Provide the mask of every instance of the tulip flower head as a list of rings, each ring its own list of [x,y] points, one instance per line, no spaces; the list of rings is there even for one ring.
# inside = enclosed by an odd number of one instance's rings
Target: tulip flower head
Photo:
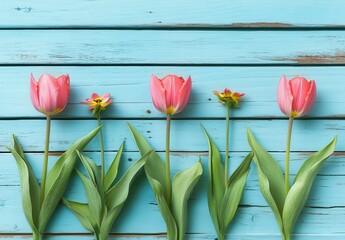
[[[39,79],[37,83],[31,73],[30,95],[32,103],[36,110],[48,116],[54,115],[60,113],[66,106],[68,99],[70,91],[70,84],[69,75],[61,75],[60,77],[56,78],[48,74],[43,74]]]
[[[87,97],[86,102],[80,102],[81,104],[85,104],[89,105],[89,110],[93,110],[93,115],[95,116],[99,114],[100,112],[105,110],[107,106],[111,104],[112,102],[112,100],[110,98],[110,94],[104,94],[101,98],[97,93],[93,93],[90,98],[88,98]]]
[[[174,75],[168,75],[161,79],[157,78],[154,74],[151,79],[150,89],[153,102],[154,106],[160,111],[169,115],[172,115],[181,112],[186,106],[188,102],[191,90],[191,86],[192,84],[190,76],[185,80],[181,77]]]
[[[278,99],[278,104],[282,112],[288,116],[294,118],[303,116],[307,114],[311,109],[314,103],[316,96],[316,85],[314,80],[309,81],[303,77],[297,77],[290,79],[292,80],[288,80],[283,75],[279,82],[277,95]]]
[[[221,103],[226,105],[231,108],[232,107],[238,108],[240,106],[238,105],[241,100],[241,97],[245,95],[244,93],[232,92],[227,88],[226,87],[222,93],[221,91],[221,93],[215,90],[213,92],[218,98],[220,102]]]

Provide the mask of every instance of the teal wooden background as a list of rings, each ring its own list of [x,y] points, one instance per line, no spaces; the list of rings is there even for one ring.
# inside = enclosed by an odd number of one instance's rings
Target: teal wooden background
[[[45,120],[31,105],[29,94],[29,76],[31,72],[37,77],[45,72],[57,75],[70,73],[72,88],[68,106],[63,113],[55,117],[52,123],[50,163],[73,142],[95,127],[96,123],[86,108],[78,103],[94,92],[111,94],[115,103],[104,114],[105,141],[108,161],[112,158],[121,142],[125,140],[125,151],[121,167],[123,171],[140,155],[126,127],[126,122],[131,122],[162,155],[164,151],[164,116],[153,107],[149,92],[149,80],[152,73],[161,77],[170,73],[192,77],[193,88],[189,106],[172,122],[172,170],[176,172],[191,165],[201,157],[205,172],[189,201],[187,239],[216,239],[207,208],[206,190],[207,186],[207,144],[200,128],[200,122],[206,127],[222,151],[224,151],[224,107],[219,104],[212,93],[213,89],[221,90],[227,87],[247,94],[240,109],[233,111],[231,130],[231,170],[236,167],[249,150],[244,129],[249,126],[260,141],[283,165],[287,120],[280,112],[276,102],[276,88],[281,75],[285,74],[289,77],[300,75],[317,81],[318,94],[315,105],[309,116],[294,123],[292,150],[292,173],[295,174],[305,158],[328,143],[335,134],[339,135],[336,153],[327,162],[315,181],[310,197],[299,219],[294,232],[294,238],[301,240],[322,239],[345,239],[345,108],[345,29],[344,0],[298,0],[212,0],[181,0],[169,1],[163,0],[41,1],[24,1],[2,0],[0,6],[0,238],[30,239],[30,230],[22,212],[18,171],[14,160],[5,147],[10,144],[11,134],[15,134],[24,148],[38,176],[41,171]],[[128,202],[113,228],[112,239],[131,240],[165,239],[165,225],[145,177],[142,173],[136,180]],[[253,164],[243,198],[234,222],[228,232],[228,240],[280,239],[279,231],[272,212],[261,195],[258,184],[255,165]],[[93,239],[65,207],[59,207],[47,229],[48,239]],[[73,177],[67,196],[74,199],[85,199],[83,189],[77,177]],[[86,150],[93,159],[99,159],[98,142],[94,140]]]

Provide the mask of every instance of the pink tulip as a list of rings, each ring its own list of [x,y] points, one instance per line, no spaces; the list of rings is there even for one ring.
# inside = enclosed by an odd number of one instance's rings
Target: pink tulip
[[[278,103],[280,108],[282,112],[292,118],[299,117],[306,115],[311,109],[314,103],[316,96],[316,85],[314,80],[309,81],[303,77],[296,77],[288,81],[283,75],[279,83],[277,97],[278,95]]]
[[[70,86],[69,75],[63,75],[57,78],[55,78],[48,74],[43,74],[39,79],[37,83],[31,73],[31,84],[30,91],[31,99],[32,103],[36,110],[37,110],[48,116],[54,115],[61,112],[65,107],[67,103],[69,95],[70,90]]]
[[[174,75],[166,75],[163,79],[159,79],[154,74],[151,79],[150,89],[153,102],[154,106],[160,111],[169,115],[172,115],[180,112],[184,109],[187,104],[190,95],[192,82],[191,81],[191,77],[189,76],[186,81],[181,77]]]

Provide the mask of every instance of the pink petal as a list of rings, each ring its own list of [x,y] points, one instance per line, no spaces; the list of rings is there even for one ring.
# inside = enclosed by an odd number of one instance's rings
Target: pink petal
[[[105,93],[102,97],[102,102],[107,102],[110,98],[110,93],[106,94]]]
[[[100,97],[97,93],[93,93],[91,97],[93,100],[97,98],[101,98]]]
[[[57,106],[61,112],[64,108],[65,108],[68,101],[68,99],[70,91],[70,84],[69,75],[63,75],[61,76],[57,78],[59,79],[56,80],[58,84],[60,89],[59,94],[57,101]]]
[[[166,101],[165,90],[160,80],[154,75],[152,75],[150,85],[150,90],[153,103],[157,110],[166,113],[167,108]]]
[[[56,80],[53,76],[47,74],[43,74],[40,78],[38,82],[38,88],[39,104],[41,109],[40,111],[48,115],[52,114],[57,109],[57,105],[59,94],[59,90],[60,92],[59,86]]]
[[[289,116],[291,116],[290,115],[292,111],[292,106],[293,96],[291,92],[291,88],[289,83],[285,76],[286,75],[283,75],[280,80],[278,86],[277,96],[278,100],[278,104],[281,111],[285,114]]]
[[[40,111],[40,108],[38,94],[38,86],[36,82],[32,73],[31,72],[30,81],[30,94],[31,100],[33,105],[36,110]]]
[[[316,87],[315,80],[314,82],[313,80],[309,82],[309,90],[306,95],[305,98],[305,103],[303,108],[300,113],[300,116],[303,116],[307,114],[311,109],[315,101],[316,95]]]
[[[297,112],[300,113],[304,107],[305,103],[305,99],[308,92],[310,88],[310,85],[306,78],[300,77],[296,77],[292,79],[291,78],[290,83],[291,89],[293,97],[292,110]]]
[[[182,86],[179,92],[178,101],[178,103],[176,107],[176,111],[175,113],[181,112],[186,106],[188,102],[190,96],[192,85],[191,77],[189,76]]]
[[[167,108],[172,107],[176,108],[177,105],[179,100],[179,92],[184,82],[183,78],[179,77],[175,75],[168,75],[161,80],[162,84],[165,90],[166,98],[166,104]]]

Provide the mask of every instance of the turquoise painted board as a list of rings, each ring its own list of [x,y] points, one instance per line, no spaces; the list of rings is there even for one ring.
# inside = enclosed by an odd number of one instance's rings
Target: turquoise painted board
[[[327,1],[323,0],[282,0],[278,1],[272,0],[233,0],[228,1],[224,0],[189,0],[161,1],[149,0],[145,1],[137,0],[102,0],[97,2],[81,0],[70,1],[66,0],[56,1],[48,1],[41,0],[28,2],[23,0],[19,1],[3,0],[1,4],[0,13],[0,27],[7,27],[67,27],[71,28],[78,27],[162,27],[166,26],[171,27],[244,27],[316,27],[345,27],[345,18],[342,13],[345,6],[344,1],[340,0]]]
[[[193,88],[189,104],[183,113],[174,116],[171,129],[172,169],[173,174],[193,164],[200,158],[205,170],[197,187],[191,196],[186,240],[214,240],[216,236],[207,208],[206,198],[208,149],[200,124],[206,127],[224,156],[225,146],[224,107],[217,102],[212,90],[221,90],[227,87],[246,94],[240,108],[232,112],[230,158],[230,172],[234,170],[249,150],[245,133],[246,127],[250,127],[260,142],[277,158],[279,164],[283,169],[287,119],[279,110],[276,101],[277,84],[283,74],[290,78],[300,74],[317,82],[317,98],[313,109],[308,116],[295,122],[293,130],[291,172],[293,178],[306,158],[325,145],[338,133],[338,142],[336,151],[317,176],[309,198],[294,231],[294,240],[338,240],[345,239],[345,75],[345,33],[344,2],[339,0],[329,1],[320,0],[288,1],[223,0],[129,1],[125,0],[75,1],[4,1],[0,5],[0,239],[31,240],[30,230],[22,212],[19,179],[16,163],[6,147],[11,144],[11,134],[17,136],[40,182],[44,145],[44,117],[31,106],[29,90],[30,72],[37,78],[45,71],[56,76],[67,73],[71,76],[71,95],[67,107],[63,113],[54,117],[52,124],[50,166],[69,145],[95,127],[96,123],[86,106],[78,104],[94,92],[111,94],[115,103],[104,114],[104,131],[107,166],[121,143],[125,141],[124,153],[120,168],[121,174],[140,156],[127,128],[127,122],[133,124],[163,158],[165,124],[163,115],[154,108],[149,92],[149,79],[153,73],[160,77],[172,73],[186,77],[192,75]],[[136,178],[128,201],[114,225],[110,239],[131,240],[166,240],[165,225],[143,172]],[[228,240],[280,240],[279,230],[272,213],[260,192],[255,165],[253,164],[236,218],[226,235]],[[65,207],[60,206],[47,228],[46,240],[94,239]],[[79,179],[73,175],[66,197],[76,200],[85,200],[85,194]],[[85,151],[100,166],[99,141],[92,141]]]
[[[159,67],[153,66],[147,67],[109,66],[105,67],[75,66],[71,67],[65,66],[50,66],[34,67],[0,67],[0,95],[8,101],[0,101],[0,118],[42,118],[41,114],[35,110],[29,100],[30,94],[28,90],[29,78],[31,71],[37,79],[43,71],[49,72],[57,76],[62,74],[69,73],[71,80],[72,93],[66,110],[56,117],[65,119],[82,118],[92,118],[85,106],[78,104],[94,91],[99,92],[111,92],[115,102],[110,111],[105,111],[103,117],[120,119],[127,118],[135,119],[158,118],[164,118],[163,114],[157,111],[152,104],[149,88],[149,83],[152,73],[162,77],[170,73],[177,73],[185,77],[191,75],[193,82],[193,89],[187,110],[179,114],[175,118],[204,119],[224,118],[224,107],[220,105],[212,92],[213,89],[221,89],[226,86],[246,94],[243,100],[242,107],[233,111],[232,116],[236,118],[264,118],[268,119],[285,117],[280,111],[276,101],[276,90],[279,79],[284,74],[288,77],[302,75],[317,82],[317,97],[315,106],[307,117],[338,118],[345,116],[345,95],[339,89],[345,88],[345,67],[211,67],[207,66],[201,67]],[[16,107],[7,111],[8,102],[16,102]]]
[[[155,65],[162,64],[166,65],[213,64],[226,65],[261,64],[344,64],[345,40],[345,31],[228,31],[200,30],[196,31],[152,30],[72,30],[60,30],[4,30],[0,32],[0,64],[77,64],[95,64],[99,65],[108,64],[112,65],[143,64]]]

